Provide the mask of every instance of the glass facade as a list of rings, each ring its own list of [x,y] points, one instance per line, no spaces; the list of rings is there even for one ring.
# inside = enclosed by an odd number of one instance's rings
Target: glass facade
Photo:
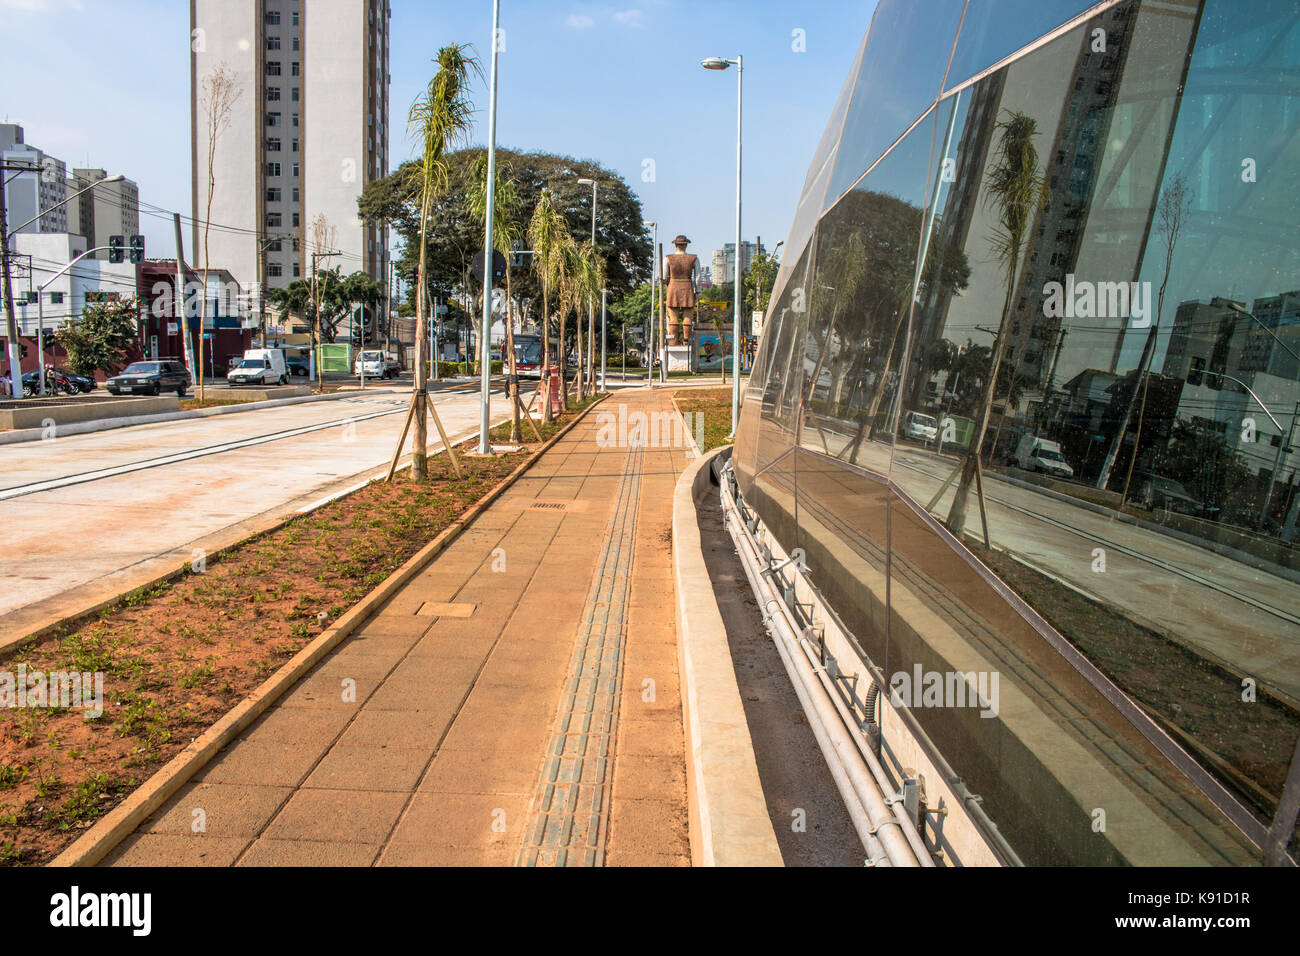
[[[1291,836],[1295,821],[1274,821],[1300,737],[1300,453],[1300,192],[1300,0],[1033,0],[971,0],[928,4],[883,0],[809,177],[746,395],[734,458],[742,493],[784,547],[804,549],[809,578],[880,672],[997,673],[1001,699],[996,717],[937,707],[913,707],[913,716],[1026,863],[1243,864],[1261,861],[1270,825]]]

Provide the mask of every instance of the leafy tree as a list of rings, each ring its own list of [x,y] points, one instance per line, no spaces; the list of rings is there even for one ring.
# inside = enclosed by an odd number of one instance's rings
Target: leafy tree
[[[699,290],[698,300],[726,304],[734,303],[734,281],[724,283]]]
[[[56,341],[68,354],[68,366],[74,373],[90,377],[98,370],[110,374],[122,368],[132,347],[137,344],[138,303],[133,300],[113,300],[85,305],[79,320],[65,322],[56,332]]]
[[[359,270],[344,278],[341,274],[341,268],[330,270],[319,270],[316,279],[316,296],[319,301],[320,333],[325,342],[336,342],[340,327],[349,321],[356,308],[363,306],[374,311],[383,299],[383,287],[366,273]],[[293,315],[300,316],[309,326],[316,317],[316,304],[312,295],[312,283],[310,279],[298,279],[285,288],[269,290],[267,294],[268,301],[280,308],[279,319],[281,325],[287,325]]]
[[[765,312],[780,268],[780,261],[775,253],[759,252],[752,257],[749,267],[744,276],[743,304],[748,312],[761,311]]]
[[[518,151],[497,147],[497,163],[509,168],[521,209],[535,209],[544,189],[549,191],[551,204],[565,224],[565,231],[575,243],[591,236],[591,188],[577,185],[581,177],[599,182],[596,244],[605,260],[611,298],[650,278],[651,242],[642,218],[641,201],[618,174],[592,161],[539,152]],[[483,220],[474,214],[472,201],[475,164],[486,152],[479,147],[445,153],[446,188],[429,207],[426,255],[430,285],[434,293],[447,298],[456,288],[467,287],[470,263],[483,244]],[[401,240],[402,250],[394,269],[411,284],[419,261],[420,208],[409,189],[407,163],[388,176],[366,186],[357,206],[362,220],[391,227]],[[536,270],[514,276],[514,294],[518,299],[539,300],[542,294],[542,282]]]
[[[555,207],[549,189],[543,189],[533,209],[527,232],[533,249],[532,271],[541,285],[542,311],[541,315],[543,372],[544,380],[549,383],[549,366],[551,355],[549,332],[550,318],[550,297],[553,289],[559,292],[564,283],[566,271],[566,248],[574,243],[572,237],[566,226],[566,222]],[[551,421],[551,400],[549,391],[542,396],[544,421]],[[562,344],[560,351],[561,383],[563,379],[564,360],[567,353]]]

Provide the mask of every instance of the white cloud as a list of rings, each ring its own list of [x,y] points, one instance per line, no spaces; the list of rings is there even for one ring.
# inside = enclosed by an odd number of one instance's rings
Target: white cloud
[[[585,15],[575,14],[570,14],[567,18],[567,25],[572,28],[577,29],[587,29],[593,27],[596,22],[590,17]]]
[[[628,9],[614,14],[616,20],[625,25],[640,28],[645,27],[645,14],[639,9]]]

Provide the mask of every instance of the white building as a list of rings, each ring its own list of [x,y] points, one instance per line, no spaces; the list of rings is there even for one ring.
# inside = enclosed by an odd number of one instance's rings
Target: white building
[[[85,238],[76,234],[26,232],[15,235],[12,280],[15,314],[21,335],[33,335],[37,331],[41,303],[44,307],[44,324],[47,329],[55,329],[65,321],[79,317],[87,302],[102,297],[136,298],[136,267],[128,262],[114,264],[92,257],[84,259],[57,278],[50,279],[73,259],[90,248]],[[38,299],[39,287],[48,282],[43,299]]]
[[[239,92],[227,130],[217,139],[209,253],[211,263],[229,270],[246,287],[282,288],[311,272],[312,224],[322,215],[332,230],[332,250],[341,254],[320,263],[320,267],[341,267],[343,272],[364,271],[381,281],[389,264],[385,231],[360,223],[356,202],[366,184],[388,174],[389,0],[192,0],[191,77],[193,204],[195,220],[207,219],[208,137],[203,80],[223,64],[231,70]],[[197,224],[189,238],[188,261],[201,266],[203,231]]]

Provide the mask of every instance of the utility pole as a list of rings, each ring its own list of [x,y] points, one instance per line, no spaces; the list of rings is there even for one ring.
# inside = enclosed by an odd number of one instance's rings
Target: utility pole
[[[1283,456],[1291,445],[1293,438],[1297,417],[1300,417],[1300,400],[1294,407],[1292,419],[1285,438],[1279,433],[1279,446],[1259,516],[1257,526],[1258,530],[1263,531],[1267,517]]]
[[[0,182],[0,268],[3,272],[3,294],[5,315],[11,397],[19,398],[22,394],[21,348],[13,304],[7,211],[7,182]],[[24,164],[0,164],[0,172],[39,172],[39,168]]]

